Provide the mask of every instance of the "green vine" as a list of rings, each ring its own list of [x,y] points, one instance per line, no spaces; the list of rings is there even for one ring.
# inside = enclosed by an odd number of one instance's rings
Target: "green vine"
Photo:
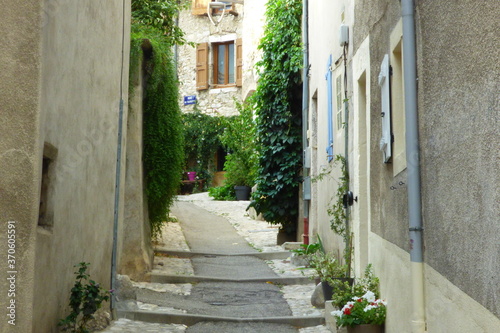
[[[255,122],[253,118],[253,112],[251,103],[242,103],[235,100],[236,107],[239,112],[237,116],[223,118],[224,131],[220,137],[221,142],[229,153],[226,158],[224,166],[225,173],[225,184],[232,186],[254,186],[257,175],[258,163],[258,154],[256,150],[255,136],[256,130]]]
[[[195,107],[194,112],[186,113],[182,114],[182,119],[184,126],[185,171],[196,171],[199,178],[206,179],[206,183],[210,182],[212,172],[211,167],[213,164],[215,154],[221,145],[219,137],[223,131],[223,117],[206,115],[202,113]]]
[[[298,217],[299,185],[302,179],[300,175],[302,154],[301,119],[301,79],[302,57],[301,30],[302,1],[298,0],[275,0],[267,2],[266,15],[266,24],[263,37],[260,42],[259,49],[263,51],[262,59],[257,65],[260,76],[256,92],[253,96],[257,115],[257,130],[259,157],[259,168],[257,182],[257,190],[254,194],[251,205],[269,222],[273,224],[281,224],[281,228],[290,234],[296,231]]]
[[[346,237],[346,212],[343,201],[344,195],[349,189],[349,175],[346,169],[346,162],[345,157],[339,155],[335,155],[334,163],[339,164],[341,173],[340,177],[339,177],[337,190],[335,196],[335,200],[332,205],[328,208],[327,212],[330,217],[331,215],[330,226],[331,230],[341,236]]]
[[[178,88],[174,63],[171,50],[172,42],[161,30],[135,23],[132,27],[131,45],[130,82],[134,82],[138,74],[138,64],[142,61],[145,78],[143,132],[143,161],[145,177],[145,183],[148,206],[149,219],[153,238],[158,236],[177,192],[183,169],[184,153],[183,147],[184,143],[183,130],[180,108],[178,104]]]

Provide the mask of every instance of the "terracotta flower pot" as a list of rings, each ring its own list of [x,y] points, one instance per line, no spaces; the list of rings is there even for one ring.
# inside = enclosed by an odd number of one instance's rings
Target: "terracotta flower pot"
[[[361,324],[363,325],[358,325],[350,327],[347,327],[347,332],[350,333],[383,333],[384,331],[384,327],[383,325],[365,324]]]

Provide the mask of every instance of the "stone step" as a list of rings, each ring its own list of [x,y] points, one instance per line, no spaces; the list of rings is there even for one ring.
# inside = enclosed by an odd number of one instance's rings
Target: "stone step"
[[[171,250],[164,248],[158,248],[158,247],[154,250],[156,254],[161,254],[173,256],[181,258],[190,258],[198,256],[212,257],[223,256],[233,257],[244,256],[250,256],[265,260],[284,259],[291,257],[291,253],[289,251],[271,252],[260,252],[238,253],[234,254],[222,253],[209,253],[203,252],[185,251]]]
[[[253,282],[270,283],[277,285],[293,285],[314,284],[314,281],[305,276],[298,276],[284,277],[274,276],[258,278],[242,278],[238,279],[226,278],[221,278],[206,276],[168,275],[155,273],[151,273],[150,276],[151,282],[156,283],[177,284],[207,282],[230,282],[249,283]]]
[[[206,315],[188,314],[170,313],[136,310],[117,310],[117,318],[125,318],[131,320],[153,323],[183,324],[189,326],[195,325],[200,322],[234,322],[241,323],[258,322],[265,323],[288,324],[298,327],[312,327],[325,324],[325,318],[322,316],[305,316],[301,317],[295,316],[267,317],[245,318],[223,317]]]

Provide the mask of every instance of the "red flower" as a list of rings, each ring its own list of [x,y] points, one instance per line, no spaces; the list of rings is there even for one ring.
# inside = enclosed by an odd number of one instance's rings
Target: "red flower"
[[[364,301],[360,298],[356,300],[359,302],[361,302]]]
[[[346,315],[350,315],[351,313],[351,309],[350,308],[346,308],[344,311],[345,316]]]

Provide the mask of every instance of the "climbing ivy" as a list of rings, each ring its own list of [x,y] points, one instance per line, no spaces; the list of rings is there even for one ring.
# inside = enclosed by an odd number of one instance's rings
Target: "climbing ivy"
[[[212,116],[201,113],[196,106],[193,112],[182,114],[182,119],[184,126],[184,135],[185,167],[186,171],[195,171],[200,178],[205,179],[209,182],[212,173],[210,167],[213,162],[215,154],[221,145],[219,136],[223,131],[222,116]]]
[[[257,132],[259,152],[259,169],[257,181],[257,190],[253,196],[252,206],[269,222],[275,224],[281,224],[282,229],[289,233],[295,232],[298,218],[298,205],[301,163],[302,158],[301,117],[301,75],[302,59],[301,26],[302,2],[298,0],[269,0],[266,9],[266,23],[263,36],[258,47],[262,52],[262,60],[256,64],[260,75],[256,92],[253,96],[255,104],[257,117]]]
[[[130,82],[133,82],[138,74],[138,65],[142,60],[145,79],[143,129],[143,161],[149,218],[153,239],[159,235],[162,223],[165,221],[178,189],[183,169],[184,155],[183,144],[184,146],[183,128],[180,108],[178,104],[178,88],[174,63],[171,50],[172,42],[162,31],[153,27],[134,23],[132,27],[131,43]]]

